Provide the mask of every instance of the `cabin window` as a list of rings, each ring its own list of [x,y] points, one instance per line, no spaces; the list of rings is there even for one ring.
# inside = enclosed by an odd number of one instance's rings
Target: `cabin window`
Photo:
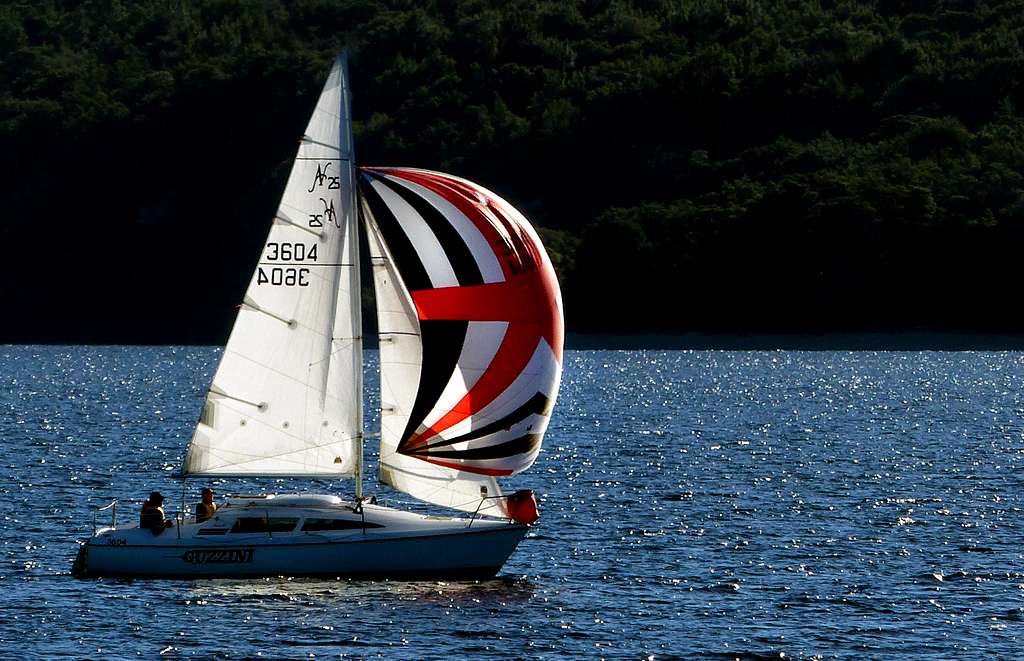
[[[356,529],[371,528],[379,528],[384,526],[379,524],[345,519],[331,519],[311,518],[306,519],[302,527],[302,531],[332,531]]]
[[[235,522],[231,529],[231,533],[264,533],[287,532],[293,531],[298,521],[298,518],[262,517],[240,517]]]

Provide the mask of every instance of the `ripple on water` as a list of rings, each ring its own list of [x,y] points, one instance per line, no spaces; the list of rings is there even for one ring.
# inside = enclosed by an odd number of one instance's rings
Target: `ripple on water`
[[[697,657],[733,659],[992,656],[1019,656],[1024,588],[1021,547],[1024,355],[1012,352],[886,352],[566,351],[564,383],[543,452],[534,468],[514,483],[538,492],[544,517],[496,580],[476,582],[379,582],[294,579],[173,581],[76,580],[67,575],[77,543],[93,526],[89,507],[158,490],[178,494],[183,486],[174,477],[220,350],[194,347],[0,347],[0,432],[4,441],[0,576],[4,589],[0,648],[38,657],[302,658],[332,656],[423,658]],[[345,484],[222,481],[220,492],[257,489],[349,491]],[[366,411],[378,407],[371,358]],[[405,499],[380,489],[393,503]]]

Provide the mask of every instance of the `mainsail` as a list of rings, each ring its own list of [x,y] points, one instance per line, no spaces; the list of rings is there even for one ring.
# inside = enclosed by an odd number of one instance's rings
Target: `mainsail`
[[[515,208],[490,191],[464,179],[425,170],[398,168],[362,168],[360,185],[375,276],[380,338],[382,418],[380,480],[421,500],[468,511],[503,515],[506,508],[496,479],[523,471],[535,461],[557,392],[562,360],[563,323],[560,294],[552,265],[531,225]]]
[[[211,387],[183,464],[184,475],[255,475],[336,476],[356,474],[361,460],[362,416],[362,360],[358,250],[354,209],[354,178],[347,68],[344,54],[335,61],[299,147],[282,199]]]

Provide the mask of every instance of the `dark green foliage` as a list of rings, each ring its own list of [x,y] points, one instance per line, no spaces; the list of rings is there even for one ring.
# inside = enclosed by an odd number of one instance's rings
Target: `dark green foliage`
[[[51,0],[0,6],[0,242],[7,248],[0,276],[6,340],[223,341],[288,171],[291,155],[332,56],[343,46],[351,52],[358,157],[362,163],[432,167],[472,178],[511,200],[539,224],[562,281],[570,331],[783,331],[923,328],[991,331],[1024,330],[1015,302],[1018,257],[1024,246],[1024,1],[915,0],[902,2],[762,0],[465,0],[257,0]]]

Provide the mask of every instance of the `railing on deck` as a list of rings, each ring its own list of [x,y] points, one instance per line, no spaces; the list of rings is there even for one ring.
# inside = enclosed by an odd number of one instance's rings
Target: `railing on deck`
[[[502,493],[502,495],[492,496],[485,496],[481,497],[480,501],[477,506],[473,513],[467,528],[470,528],[475,520],[478,518],[480,509],[483,505],[486,500],[505,498],[508,496]]]
[[[110,509],[111,511],[111,519],[110,528],[117,528],[116,521],[118,500],[115,498],[112,502],[105,506],[97,508],[93,508],[93,529],[92,533],[94,537],[98,529],[97,519],[100,512]]]
[[[110,528],[117,528],[117,511],[120,500],[114,499],[107,505],[100,507],[92,507],[93,521],[92,519],[93,528],[92,535],[95,536],[99,528],[98,519],[99,513],[107,510],[111,510]],[[184,511],[172,511],[165,516],[169,519],[173,519],[180,539],[180,530],[190,512],[187,507]],[[146,501],[138,500],[126,500],[122,502],[129,504],[141,504]]]

